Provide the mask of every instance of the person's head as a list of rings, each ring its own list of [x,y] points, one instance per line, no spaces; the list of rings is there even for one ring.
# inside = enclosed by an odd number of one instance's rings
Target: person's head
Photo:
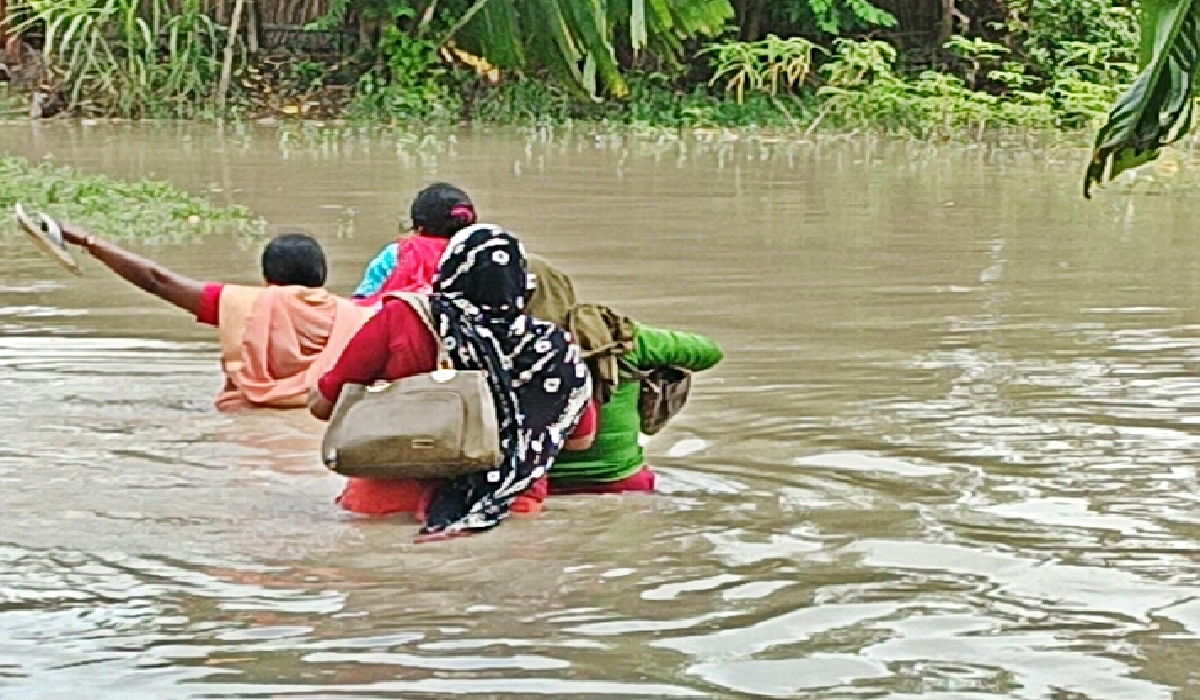
[[[460,230],[477,222],[473,204],[468,196],[461,188],[445,183],[434,183],[418,193],[411,206],[410,217],[414,230],[421,235],[443,238],[451,238]]]
[[[310,236],[297,232],[285,232],[270,241],[263,252],[261,261],[264,280],[268,285],[289,286],[295,285],[314,288],[324,286],[327,278],[327,264],[325,255],[319,243]]]
[[[509,315],[521,313],[525,308],[532,284],[523,247],[519,240],[509,232],[493,225],[476,225],[462,230],[451,239],[440,265],[434,284],[434,292],[464,300],[490,315]]]

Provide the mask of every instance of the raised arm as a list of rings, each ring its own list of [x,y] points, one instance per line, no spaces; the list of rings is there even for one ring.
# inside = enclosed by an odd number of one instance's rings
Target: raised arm
[[[193,314],[197,313],[204,290],[203,283],[172,271],[150,260],[129,252],[110,242],[100,239],[81,228],[70,223],[59,222],[64,241],[81,247],[125,280],[141,289]]]

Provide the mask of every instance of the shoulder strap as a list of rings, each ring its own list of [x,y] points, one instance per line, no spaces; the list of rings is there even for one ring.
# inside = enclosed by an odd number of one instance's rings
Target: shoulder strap
[[[624,357],[616,358],[619,367],[633,378],[637,380],[643,380],[648,379],[652,376],[652,372],[648,370],[642,370],[632,364]]]
[[[432,314],[428,296],[410,292],[390,292],[385,295],[385,298],[392,298],[404,301],[416,312],[426,326],[435,336],[439,336]]]
[[[392,298],[403,301],[411,307],[429,331],[434,338],[437,348],[439,368],[453,368],[453,363],[446,351],[441,339],[440,333],[432,314],[428,296],[409,292],[392,292],[385,295],[385,299]]]

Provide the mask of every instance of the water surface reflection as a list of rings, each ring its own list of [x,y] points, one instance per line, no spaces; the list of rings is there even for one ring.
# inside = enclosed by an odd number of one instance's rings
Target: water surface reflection
[[[686,414],[649,443],[665,492],[651,497],[559,498],[540,520],[513,522],[486,537],[414,549],[411,523],[344,518],[330,503],[339,485],[316,461],[317,425],[291,413],[220,416],[209,407],[219,382],[212,333],[89,266],[84,281],[68,280],[14,237],[0,237],[0,507],[8,515],[0,531],[0,696],[17,700],[54,698],[81,686],[93,698],[748,697],[843,698],[1192,698],[1200,606],[1197,596],[1197,358],[1195,202],[1184,195],[1077,197],[1078,155],[1026,149],[970,149],[858,141],[830,144],[744,139],[734,142],[508,133],[287,135],[264,129],[53,125],[0,128],[3,148],[128,178],[154,173],[190,190],[246,204],[276,225],[304,225],[329,245],[337,291],[350,289],[363,262],[392,237],[410,194],[433,178],[455,181],[474,193],[485,218],[503,222],[573,274],[584,296],[613,303],[647,322],[708,332],[727,348],[729,360],[702,379]],[[245,242],[216,238],[152,247],[152,255],[197,277],[254,281],[255,253]]]

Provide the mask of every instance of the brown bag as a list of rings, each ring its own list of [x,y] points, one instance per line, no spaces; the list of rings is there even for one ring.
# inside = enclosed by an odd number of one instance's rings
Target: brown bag
[[[373,386],[345,385],[334,408],[322,446],[323,461],[330,470],[345,476],[385,479],[447,478],[492,469],[501,459],[497,417],[486,373],[478,370],[456,370],[439,341],[438,367],[435,371]],[[390,295],[409,303],[437,338],[426,296],[399,293]]]
[[[639,404],[640,431],[647,435],[655,435],[684,407],[689,395],[692,376],[688,371],[673,367],[658,367],[648,370],[638,370],[622,362],[627,372],[640,382]]]

